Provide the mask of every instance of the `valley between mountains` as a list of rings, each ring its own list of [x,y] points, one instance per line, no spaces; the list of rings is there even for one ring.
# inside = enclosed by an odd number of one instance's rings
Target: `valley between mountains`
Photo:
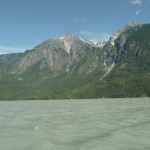
[[[56,39],[52,39],[45,41],[34,48],[30,50],[27,50],[23,53],[17,53],[0,55],[0,100],[36,100],[41,99],[45,100],[50,99],[73,99],[108,98],[131,97],[150,97],[150,24],[138,24],[130,21],[124,28],[119,30],[107,41],[100,41],[96,42],[81,38],[76,36],[71,33],[68,33],[63,37]]]

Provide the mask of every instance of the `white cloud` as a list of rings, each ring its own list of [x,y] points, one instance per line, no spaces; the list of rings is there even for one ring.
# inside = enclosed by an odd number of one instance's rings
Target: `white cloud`
[[[138,15],[142,12],[139,10],[138,10],[136,11],[136,15]]]
[[[0,54],[4,54],[13,53],[22,52],[26,50],[28,48],[22,47],[11,47],[13,46],[0,45]]]
[[[91,31],[82,30],[80,33],[80,35],[84,37],[84,38],[88,38],[87,39],[96,41],[101,40],[105,40],[105,41],[109,39],[111,35],[107,33],[91,32]]]
[[[133,5],[137,5],[141,6],[143,2],[143,0],[130,0],[130,1]]]

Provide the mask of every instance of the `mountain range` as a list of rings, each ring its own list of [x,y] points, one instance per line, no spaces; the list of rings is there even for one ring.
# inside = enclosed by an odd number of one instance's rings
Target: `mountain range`
[[[52,39],[45,41],[34,48],[21,53],[17,53],[0,55],[0,100],[20,100],[27,99],[25,100],[48,99],[75,99],[98,98],[135,97],[150,96],[150,24],[140,24],[133,22],[129,22],[124,28],[119,30],[107,41],[100,41],[96,42],[81,38],[76,36],[71,33],[68,33],[63,37],[56,39]]]

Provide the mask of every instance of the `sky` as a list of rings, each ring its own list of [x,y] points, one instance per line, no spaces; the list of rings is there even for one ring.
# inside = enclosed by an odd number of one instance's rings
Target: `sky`
[[[124,27],[127,23],[131,21],[144,24],[145,23],[150,23],[150,0],[0,0],[0,54],[20,52],[33,48],[45,40],[50,39],[57,38],[63,36],[68,32],[72,32],[74,35],[91,40],[108,40],[113,33],[119,29]]]

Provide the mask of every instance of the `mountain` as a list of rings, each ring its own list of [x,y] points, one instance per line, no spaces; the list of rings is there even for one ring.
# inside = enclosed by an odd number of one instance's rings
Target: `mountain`
[[[10,73],[17,74],[23,74],[31,71],[35,67],[39,69],[39,72],[44,72],[41,70],[46,69],[48,69],[48,71],[53,73],[64,72],[86,73],[90,72],[100,65],[99,62],[100,61],[99,54],[101,50],[99,46],[95,46],[86,40],[80,39],[82,38],[77,37],[70,33],[67,33],[65,36],[57,39],[48,40],[42,43],[36,47],[34,49],[25,51],[25,53],[21,54],[15,54],[1,55],[0,58],[1,74],[6,73],[6,74]],[[90,63],[90,68],[89,66]]]
[[[110,71],[108,68],[108,72],[98,81],[98,79],[78,89],[78,91],[74,92],[74,96],[77,98],[83,97],[85,94],[87,98],[97,97],[95,98],[104,97],[133,97],[150,96],[150,24],[144,24],[144,25],[133,23],[129,23],[129,24],[125,26],[125,28],[117,31],[104,46],[102,52],[104,60],[106,66],[113,64],[112,67],[110,65]],[[98,78],[97,74],[94,78]]]
[[[107,42],[103,41],[96,42],[80,38],[70,33],[68,33],[63,37],[56,39],[51,39],[44,42],[30,50],[27,50],[23,53],[10,54],[0,55],[0,100],[31,99],[50,99],[85,98],[115,97],[129,97],[150,96],[150,24],[138,24],[130,21],[124,28],[117,31]]]

